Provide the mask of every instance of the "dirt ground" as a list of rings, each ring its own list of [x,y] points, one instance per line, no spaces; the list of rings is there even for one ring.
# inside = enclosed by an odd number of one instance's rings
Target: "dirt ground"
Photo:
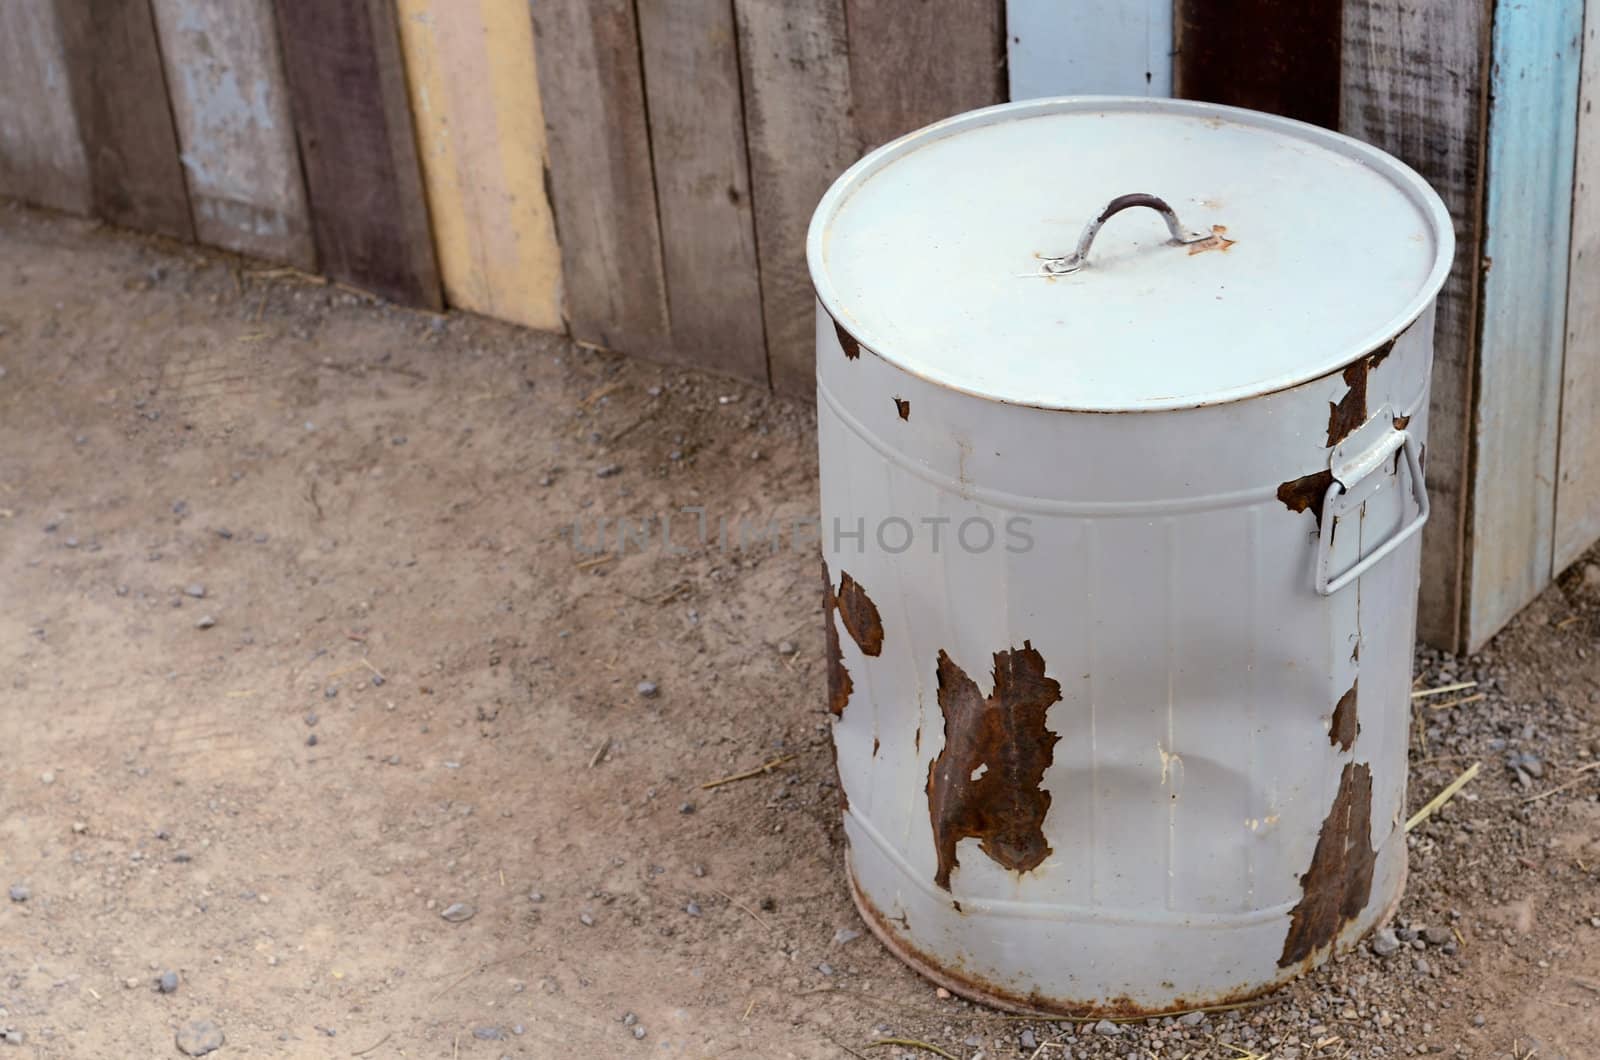
[[[805,518],[816,506],[813,411],[739,383],[599,352],[470,316],[414,314],[265,266],[0,204],[0,888],[0,1057],[176,1057],[179,1028],[208,1019],[226,1036],[215,1057],[908,1057],[977,1056],[1058,1057],[1600,1057],[1600,769],[1599,568],[1570,572],[1479,657],[1419,656],[1419,689],[1476,681],[1470,688],[1417,700],[1413,809],[1476,760],[1483,772],[1411,836],[1412,878],[1388,957],[1364,947],[1253,1008],[1116,1026],[1009,1018],[939,994],[865,936],[845,890],[823,681],[823,644],[814,554],[696,545],[690,515],[673,523],[674,544],[594,556],[596,521],[702,508],[729,521]],[[777,760],[771,771],[708,790],[702,784]]]

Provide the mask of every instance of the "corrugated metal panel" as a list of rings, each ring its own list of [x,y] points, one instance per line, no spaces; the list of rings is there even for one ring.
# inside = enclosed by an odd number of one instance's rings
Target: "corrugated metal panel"
[[[1500,0],[1496,3],[1487,173],[1482,324],[1473,450],[1466,646],[1474,651],[1551,580],[1555,494],[1583,6],[1583,0]]]

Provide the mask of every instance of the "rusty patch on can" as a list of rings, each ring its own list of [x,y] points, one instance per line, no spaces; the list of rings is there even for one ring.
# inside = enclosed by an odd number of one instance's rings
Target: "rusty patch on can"
[[[959,958],[928,953],[911,942],[909,924],[903,912],[888,917],[866,896],[852,870],[848,875],[851,894],[865,924],[895,957],[936,983],[961,996],[1017,1014],[1040,1018],[1068,1017],[1075,1019],[1132,1019],[1176,1017],[1192,1011],[1238,1005],[1278,989],[1285,982],[1307,969],[1301,968],[1280,975],[1276,981],[1241,989],[1223,990],[1214,995],[1178,997],[1166,1005],[1154,1006],[1124,995],[1115,998],[1077,1001],[1070,999],[1046,997],[1035,990],[1023,993],[1009,984],[993,981],[964,967]]]
[[[908,422],[910,413],[910,401],[896,396],[893,399],[899,418]]]
[[[839,588],[835,590],[823,560],[825,632],[829,709],[836,717],[841,716],[853,690],[853,682],[847,669],[844,665],[838,629],[833,617],[837,616],[864,655],[875,657],[882,652],[883,632],[880,614],[865,590],[846,572],[841,571]]]
[[[1036,868],[1052,852],[1041,829],[1052,798],[1041,786],[1059,737],[1046,727],[1046,710],[1062,698],[1059,683],[1045,675],[1045,659],[1026,640],[1023,647],[993,654],[993,693],[985,698],[974,681],[942,649],[937,658],[938,700],[944,716],[945,745],[929,767],[927,792],[937,854],[936,885],[950,891],[950,872],[957,866],[956,849],[961,838],[979,838],[982,851],[1004,867],[1022,873]]]
[[[1332,716],[1330,727],[1330,743],[1339,747],[1344,751],[1349,751],[1360,731],[1357,709],[1357,689],[1358,681],[1353,681],[1349,690],[1339,699]]]
[[[837,339],[847,359],[854,360],[859,358],[861,346],[859,342],[836,321],[834,321]]]
[[[1292,512],[1312,511],[1320,530],[1322,514],[1322,501],[1334,480],[1331,470],[1325,469],[1309,475],[1282,483],[1277,490],[1277,498]]]
[[[1363,358],[1348,366],[1343,373],[1344,380],[1349,388],[1345,396],[1338,402],[1331,402],[1327,431],[1327,445],[1331,448],[1337,445],[1367,420],[1367,381],[1369,358]]]
[[[846,630],[864,654],[875,658],[881,654],[883,642],[883,629],[878,609],[862,587],[846,572],[841,572],[840,584],[835,595],[836,606]]]
[[[1291,913],[1291,922],[1278,963],[1281,968],[1299,962],[1334,942],[1345,924],[1358,917],[1370,897],[1376,856],[1370,841],[1370,826],[1372,785],[1370,769],[1366,764],[1346,763],[1333,804],[1321,830],[1309,869],[1300,877],[1304,897]]]
[[[838,609],[838,601],[824,560],[822,569],[824,584],[823,602],[825,622],[826,663],[829,710],[836,717],[841,716],[853,690],[853,682],[843,663],[840,640],[835,621],[835,615]]]
[[[1391,354],[1400,337],[1408,331],[1411,325],[1407,325],[1401,332],[1369,353],[1365,358],[1369,369],[1375,369]]]

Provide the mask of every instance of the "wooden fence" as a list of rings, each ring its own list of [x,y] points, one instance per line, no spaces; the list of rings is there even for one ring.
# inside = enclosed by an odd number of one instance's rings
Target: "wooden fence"
[[[1421,633],[1436,644],[1473,649],[1600,535],[1600,204],[1582,192],[1600,173],[1600,120],[1591,104],[1600,80],[1599,0],[955,0],[15,0],[0,7],[0,194],[319,271],[406,305],[455,306],[614,348],[768,381],[777,390],[804,395],[812,388],[812,303],[803,246],[811,209],[832,179],[864,151],[936,118],[1011,98],[1078,93],[1171,94],[1254,107],[1341,129],[1396,153],[1434,183],[1454,214],[1461,253],[1440,305],[1427,466],[1435,513],[1426,535]]]

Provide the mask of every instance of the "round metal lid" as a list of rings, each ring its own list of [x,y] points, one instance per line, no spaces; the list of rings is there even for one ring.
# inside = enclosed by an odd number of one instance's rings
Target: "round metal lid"
[[[822,199],[810,226],[807,261],[822,305],[857,341],[895,365],[938,384],[999,401],[1054,409],[1124,411],[1192,407],[1269,393],[1337,370],[1396,335],[1428,306],[1445,280],[1455,245],[1445,204],[1416,173],[1384,152],[1319,127],[1236,108],[1180,101],[1111,97],[1073,97],[1019,102],[967,113],[918,131],[873,151],[841,176]],[[1123,207],[1105,219],[1083,260],[1073,256],[1088,227],[1112,205]],[[1170,227],[1151,197],[1170,205],[1177,219]]]

